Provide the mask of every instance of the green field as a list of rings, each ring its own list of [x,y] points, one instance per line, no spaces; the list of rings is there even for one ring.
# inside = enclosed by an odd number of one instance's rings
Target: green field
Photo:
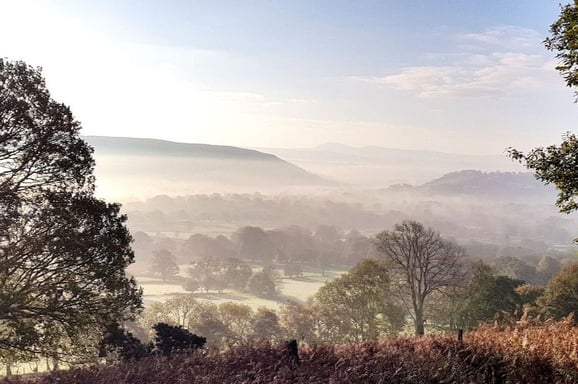
[[[223,293],[212,292],[208,293],[195,292],[195,296],[200,300],[206,300],[218,304],[229,301],[248,305],[255,309],[262,306],[276,309],[281,305],[289,301],[305,302],[314,296],[321,286],[327,281],[337,277],[342,274],[345,270],[332,270],[326,271],[323,276],[320,272],[313,271],[304,273],[302,277],[284,278],[279,278],[279,294],[271,298],[263,298],[257,297],[249,293],[230,289],[226,289]],[[145,306],[149,305],[156,302],[163,302],[172,297],[179,294],[188,293],[181,286],[179,282],[163,282],[161,279],[147,276],[136,276],[137,283],[143,288],[143,299]]]

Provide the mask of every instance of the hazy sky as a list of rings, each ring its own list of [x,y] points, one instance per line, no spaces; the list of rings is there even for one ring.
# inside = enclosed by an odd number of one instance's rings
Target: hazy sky
[[[187,1],[153,0],[48,1],[0,0],[0,56],[43,67],[52,96],[69,105],[83,125],[83,134],[161,138],[169,140],[254,147],[308,147],[332,141],[356,146],[373,145],[396,148],[428,149],[458,153],[501,154],[508,145],[522,148],[555,143],[565,131],[573,130],[578,117],[578,105],[554,68],[555,58],[541,44],[559,13],[558,0],[424,0],[370,1],[312,0],[256,1],[228,0]]]

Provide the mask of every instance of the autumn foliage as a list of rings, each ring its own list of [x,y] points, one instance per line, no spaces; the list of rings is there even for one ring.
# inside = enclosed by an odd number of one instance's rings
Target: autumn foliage
[[[537,324],[533,321],[523,321],[501,327],[487,326],[466,334],[463,342],[457,341],[455,337],[394,338],[371,342],[338,346],[300,347],[300,366],[292,364],[284,344],[274,345],[268,343],[235,349],[219,354],[196,351],[189,354],[170,358],[156,357],[134,362],[57,372],[42,377],[6,379],[5,383],[78,383],[93,384],[142,383],[349,383],[560,383],[578,383],[578,329],[572,326],[572,318],[561,321]]]

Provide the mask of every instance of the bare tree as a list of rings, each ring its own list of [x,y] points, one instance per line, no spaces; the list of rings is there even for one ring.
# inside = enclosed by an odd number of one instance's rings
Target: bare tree
[[[399,285],[399,292],[401,297],[413,314],[415,322],[415,334],[419,336],[424,335],[424,304],[429,295],[435,292],[458,283],[462,276],[464,250],[455,243],[441,238],[438,232],[415,221],[406,221],[396,225],[393,230],[379,233],[376,237],[376,248],[390,263]]]

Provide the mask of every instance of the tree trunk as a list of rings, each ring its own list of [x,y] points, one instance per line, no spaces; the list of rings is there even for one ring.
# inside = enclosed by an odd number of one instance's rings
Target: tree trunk
[[[423,336],[425,333],[424,321],[423,314],[423,309],[420,308],[415,311],[415,335],[418,336]]]
[[[5,370],[6,377],[10,377],[12,375],[11,368],[11,363],[9,362],[7,362],[5,363],[6,371]]]

